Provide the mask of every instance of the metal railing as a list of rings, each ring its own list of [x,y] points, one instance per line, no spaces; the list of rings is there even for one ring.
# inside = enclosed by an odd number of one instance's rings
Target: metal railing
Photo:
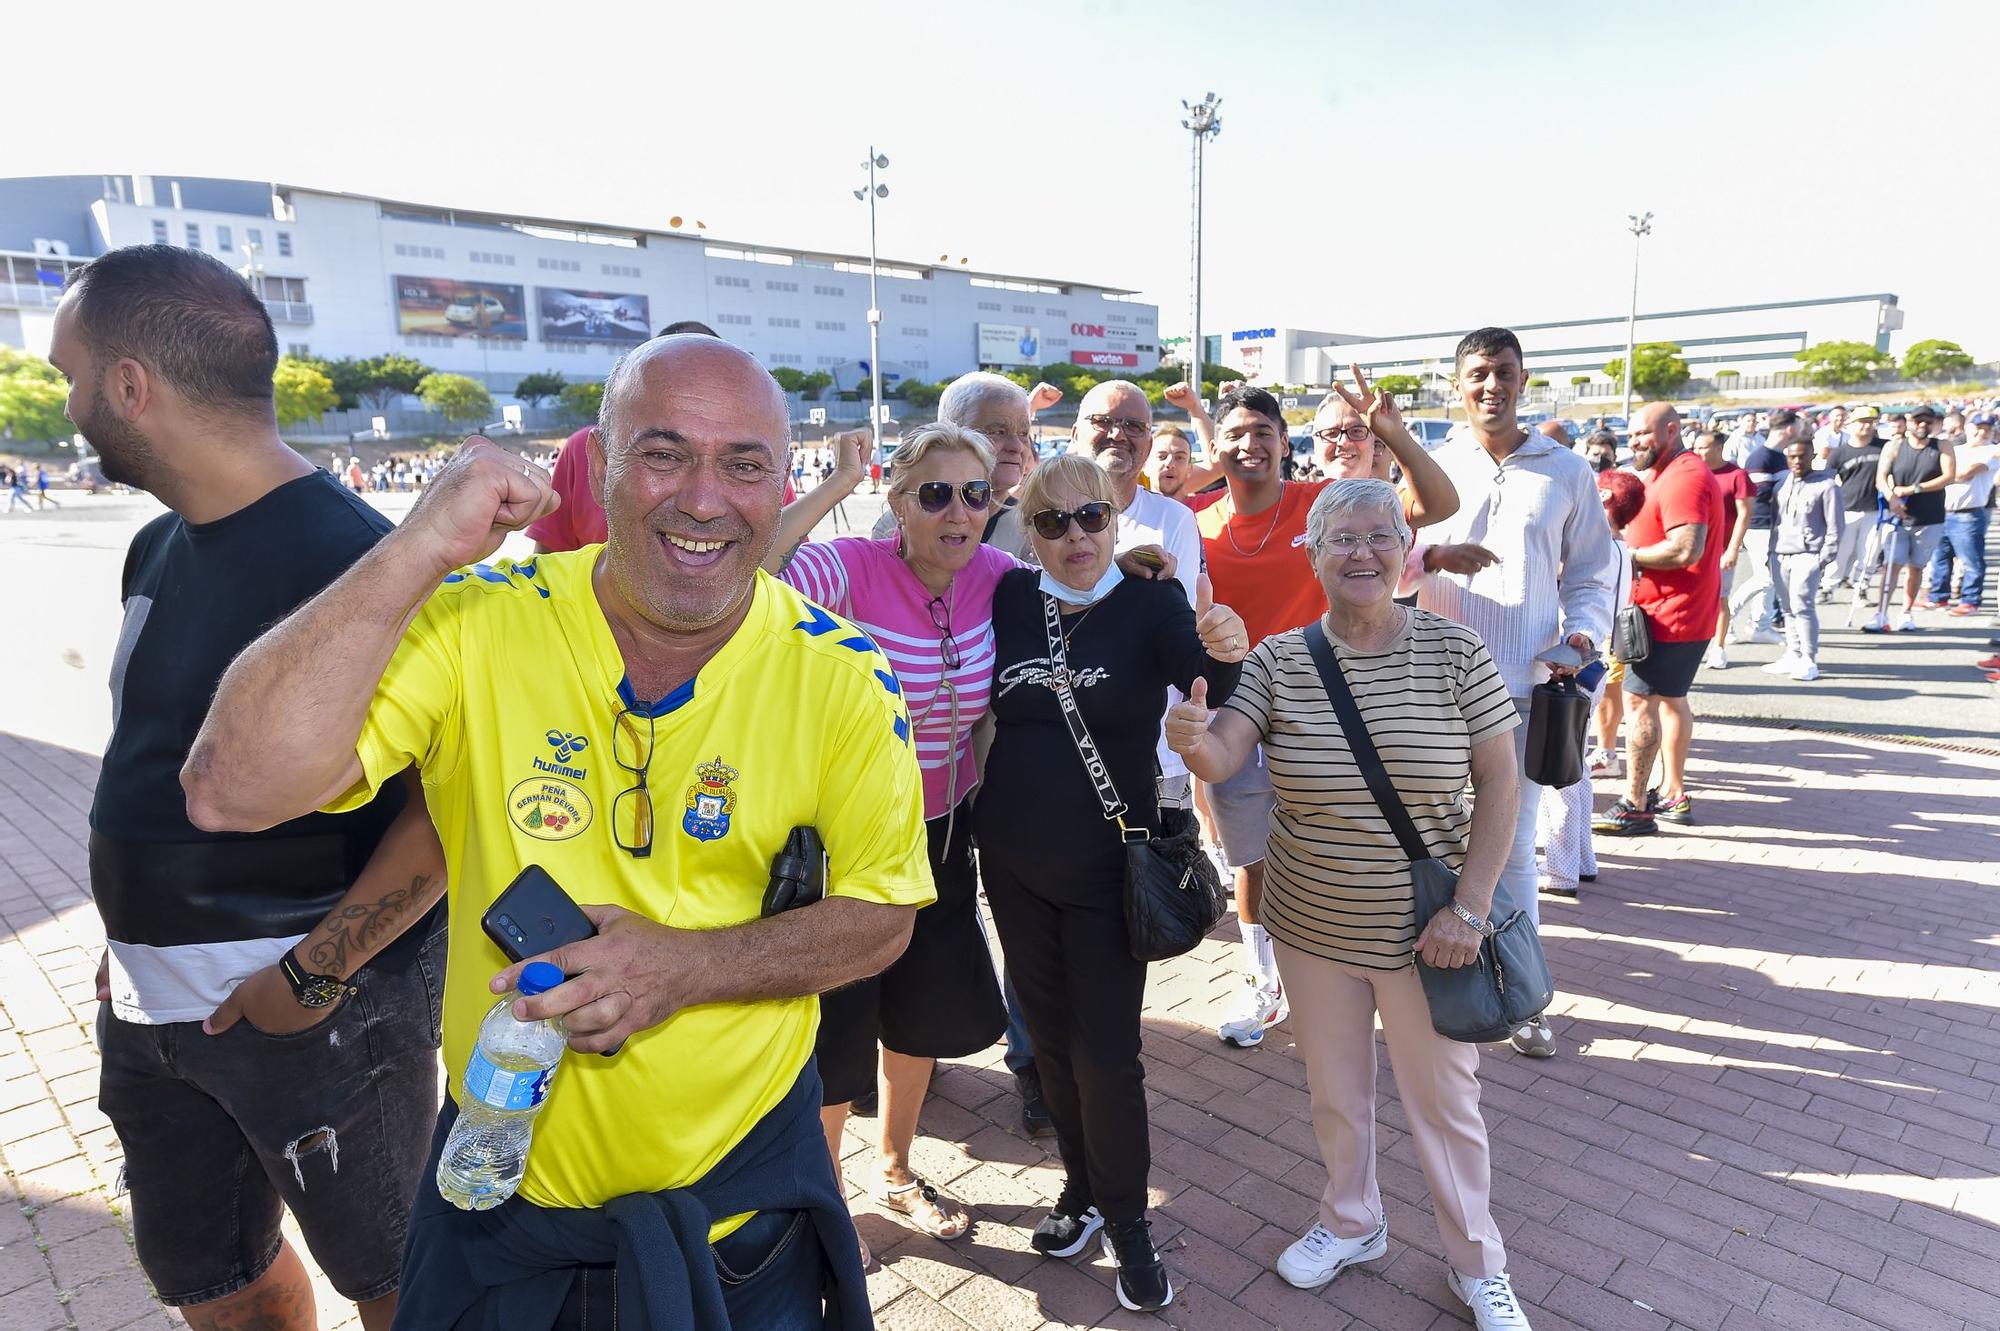
[[[266,299],[264,303],[273,321],[282,324],[311,324],[313,320],[313,307],[309,302]]]
[[[27,308],[53,308],[59,304],[63,291],[61,286],[36,283],[13,283],[0,281],[0,306]]]

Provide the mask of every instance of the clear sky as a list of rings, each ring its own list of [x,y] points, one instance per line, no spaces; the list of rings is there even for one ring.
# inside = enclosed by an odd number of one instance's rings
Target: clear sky
[[[179,6],[117,1],[90,6],[86,32],[29,40],[8,66],[14,124],[0,153],[6,175],[115,171],[259,178],[419,201],[656,227],[678,213],[728,239],[865,251],[866,210],[849,195],[870,142],[891,158],[880,222],[883,255],[1133,287],[1160,303],[1167,334],[1187,325],[1189,157],[1180,99],[1219,94],[1224,130],[1208,151],[1206,330],[1277,324],[1380,335],[1623,312],[1630,295],[1630,211],[1656,214],[1640,273],[1642,311],[1891,291],[1908,313],[1896,349],[1919,337],[1954,338],[1983,361],[2000,357],[1993,247],[2000,220],[2000,4],[1996,0],[1706,3],[1187,3],[1084,0],[998,4],[546,3]]]

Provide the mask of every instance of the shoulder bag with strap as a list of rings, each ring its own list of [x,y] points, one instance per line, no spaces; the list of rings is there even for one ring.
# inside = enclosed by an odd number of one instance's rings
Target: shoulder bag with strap
[[[1043,593],[1051,684],[1068,730],[1099,798],[1105,819],[1116,826],[1125,850],[1123,902],[1131,955],[1141,962],[1164,960],[1192,950],[1222,918],[1226,905],[1217,869],[1200,844],[1199,824],[1190,810],[1160,808],[1161,832],[1127,824],[1122,816],[1130,810],[1117,793],[1107,767],[1087,729],[1070,684],[1057,601]]]
[[[1490,921],[1475,961],[1464,967],[1434,968],[1418,957],[1416,963],[1436,1031],[1454,1041],[1484,1043],[1505,1040],[1516,1027],[1546,1010],[1555,995],[1546,959],[1534,922],[1522,910],[1502,921]],[[1336,655],[1317,620],[1303,631],[1311,654],[1362,777],[1411,864],[1416,921],[1419,929],[1454,900],[1459,875],[1444,862],[1431,855],[1380,759]]]

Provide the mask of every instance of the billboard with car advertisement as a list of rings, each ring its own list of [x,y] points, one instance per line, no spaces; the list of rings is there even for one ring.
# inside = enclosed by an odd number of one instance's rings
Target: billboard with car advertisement
[[[476,336],[526,340],[527,334],[525,287],[516,285],[397,275],[393,277],[399,333],[457,337]]]
[[[652,337],[648,297],[642,294],[601,292],[539,287],[537,291],[539,337],[544,341],[578,341],[635,345]]]
[[[977,362],[983,365],[1033,365],[1040,363],[1040,336],[1038,328],[1028,326],[982,323],[977,324]]]

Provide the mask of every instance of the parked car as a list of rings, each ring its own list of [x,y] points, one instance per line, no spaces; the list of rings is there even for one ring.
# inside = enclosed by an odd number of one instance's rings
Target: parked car
[[[507,313],[504,305],[497,297],[484,293],[474,296],[462,298],[448,305],[443,313],[446,321],[453,324],[481,328],[497,323],[505,319]]]
[[[1436,418],[1416,418],[1407,420],[1405,424],[1413,438],[1429,452],[1443,442],[1455,424],[1448,420]]]

